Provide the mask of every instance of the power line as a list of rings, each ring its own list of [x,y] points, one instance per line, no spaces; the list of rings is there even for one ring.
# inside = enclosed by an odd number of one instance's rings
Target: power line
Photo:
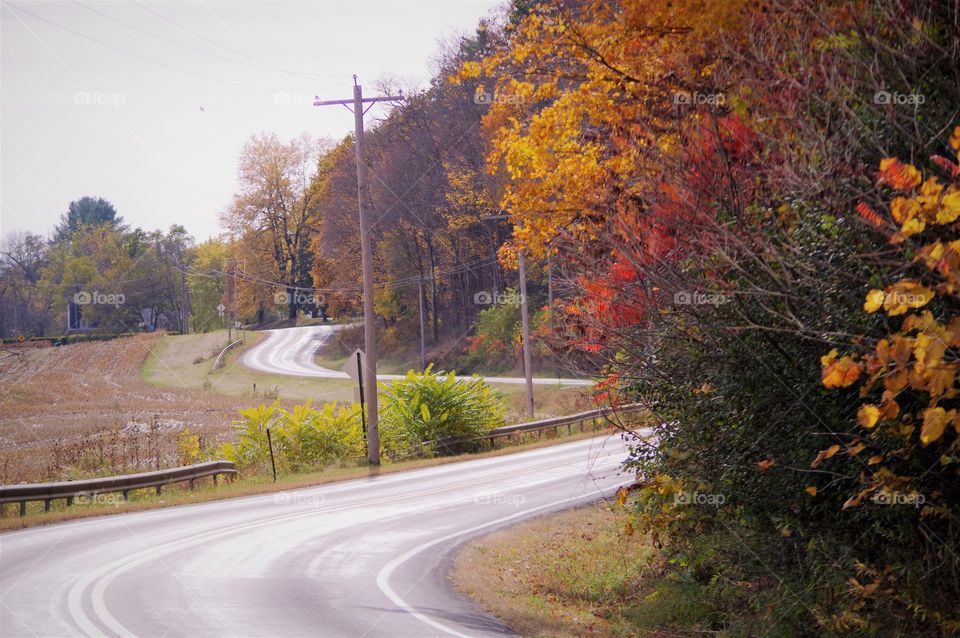
[[[153,33],[108,14],[83,3],[78,0],[72,0],[78,5],[94,13],[125,27],[153,38],[198,54],[250,68],[265,71],[272,68],[260,63],[253,65],[249,63],[202,50]],[[308,80],[315,81],[311,78],[304,76],[298,76]]]
[[[4,5],[65,31],[84,39],[165,68],[212,81],[258,91],[271,92],[272,89],[258,87],[210,76],[165,63],[124,48],[105,42],[48,19],[21,7],[5,2]]]
[[[228,47],[167,17],[152,9],[134,0],[132,0],[133,4],[149,12],[163,20],[184,31],[219,48],[257,63],[263,67],[279,72],[298,77],[312,81],[317,81],[313,76],[290,70],[279,67],[249,55],[239,50]],[[331,78],[337,74],[312,74],[315,75],[324,75]]]

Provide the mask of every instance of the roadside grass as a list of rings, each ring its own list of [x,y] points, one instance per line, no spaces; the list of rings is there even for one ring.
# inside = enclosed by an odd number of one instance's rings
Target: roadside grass
[[[636,591],[652,569],[650,563],[656,552],[645,539],[624,533],[628,517],[604,502],[535,519],[491,534],[468,543],[456,557],[451,575],[456,587],[471,596],[522,636],[566,638],[592,637],[601,638],[637,635],[625,613],[633,604]]]
[[[67,507],[63,498],[53,501],[49,512],[43,511],[43,501],[27,503],[27,516],[18,516],[18,504],[0,505],[0,532],[84,518],[132,512],[298,489],[335,482],[369,477],[449,464],[467,460],[489,458],[600,436],[618,436],[617,432],[608,429],[602,432],[575,432],[570,435],[525,435],[520,443],[481,452],[441,457],[412,459],[386,463],[376,468],[363,463],[345,464],[306,473],[280,475],[275,484],[270,474],[252,474],[231,481],[222,476],[217,486],[210,480],[198,481],[193,491],[184,484],[165,486],[161,495],[157,496],[153,488],[130,491],[128,500],[124,501],[119,493],[103,494],[92,503],[85,504],[75,501],[74,505]]]
[[[721,629],[733,629],[729,635],[751,635],[761,627],[739,593],[718,587],[713,583],[701,583],[667,560],[644,535],[628,533],[630,513],[605,502],[538,518],[485,536],[466,544],[454,559],[451,577],[457,589],[467,594],[525,638],[589,638],[698,636],[721,633]],[[735,625],[751,628],[747,632],[738,632]]]

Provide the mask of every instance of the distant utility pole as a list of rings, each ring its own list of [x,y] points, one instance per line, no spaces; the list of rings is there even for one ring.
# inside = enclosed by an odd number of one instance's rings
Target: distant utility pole
[[[354,75],[353,100],[325,100],[315,99],[313,106],[341,105],[353,111],[355,122],[355,142],[357,169],[359,222],[360,230],[363,286],[365,351],[364,384],[369,392],[366,403],[367,407],[368,437],[368,460],[373,465],[380,465],[380,450],[378,424],[377,377],[376,373],[377,357],[376,329],[374,311],[373,264],[370,234],[371,226],[367,209],[368,196],[366,174],[366,166],[363,153],[363,117],[366,111],[362,105],[380,102],[398,102],[403,100],[403,95],[363,98],[362,89]]]
[[[425,370],[426,366],[425,351],[425,324],[424,301],[424,284],[423,275],[420,273],[418,283],[418,295],[419,311],[420,333],[420,351],[421,369]]]
[[[225,282],[226,287],[225,294],[225,307],[226,326],[228,330],[228,343],[232,343],[232,338],[233,322],[231,317],[232,295],[232,286],[230,276],[232,260],[228,259],[225,264],[226,281]]]
[[[527,301],[527,287],[524,252],[522,246],[517,245],[518,259],[518,274],[520,281],[522,342],[523,352],[523,363],[525,379],[527,412],[529,417],[534,417],[534,405],[532,371],[532,358],[529,327],[529,311]],[[509,219],[511,215],[504,213],[481,217],[481,221],[496,221]]]
[[[532,362],[527,295],[527,283],[525,269],[524,247],[518,245],[518,273],[520,281],[522,337],[524,371],[525,375],[527,411],[528,415],[532,420],[534,414],[533,386],[532,377]]]

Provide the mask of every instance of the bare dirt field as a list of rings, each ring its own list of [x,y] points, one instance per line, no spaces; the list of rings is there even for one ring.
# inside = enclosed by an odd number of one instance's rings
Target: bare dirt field
[[[77,344],[55,348],[25,350],[17,356],[6,351],[0,361],[0,483],[30,482],[144,470],[178,463],[177,435],[186,428],[200,435],[203,447],[210,448],[225,436],[239,409],[251,406],[252,399],[179,388],[160,388],[142,381],[141,368],[161,335],[142,335],[109,341]]]

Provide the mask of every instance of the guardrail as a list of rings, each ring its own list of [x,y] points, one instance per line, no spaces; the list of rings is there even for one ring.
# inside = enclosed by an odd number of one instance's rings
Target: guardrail
[[[44,510],[49,512],[52,499],[65,499],[68,506],[72,505],[75,498],[105,493],[122,492],[125,501],[132,490],[154,487],[159,496],[164,485],[183,482],[188,482],[192,490],[196,479],[212,477],[215,484],[218,475],[222,474],[234,477],[238,474],[234,462],[219,460],[158,471],[84,480],[36,484],[0,485],[0,509],[8,503],[19,503],[20,516],[25,516],[27,502],[44,500]]]
[[[216,370],[220,368],[223,362],[223,358],[228,350],[229,350],[241,343],[242,343],[242,340],[237,340],[227,345],[218,355],[214,364],[213,369]]]
[[[629,404],[614,408],[605,407],[594,410],[536,421],[499,427],[472,438],[452,437],[441,439],[436,442],[439,448],[449,452],[455,451],[457,446],[467,442],[489,440],[491,447],[496,439],[531,432],[540,432],[552,428],[557,429],[564,426],[568,427],[568,433],[572,433],[575,424],[582,433],[586,428],[586,424],[589,420],[595,429],[598,420],[622,414],[628,414],[642,411],[644,406],[640,404]]]

